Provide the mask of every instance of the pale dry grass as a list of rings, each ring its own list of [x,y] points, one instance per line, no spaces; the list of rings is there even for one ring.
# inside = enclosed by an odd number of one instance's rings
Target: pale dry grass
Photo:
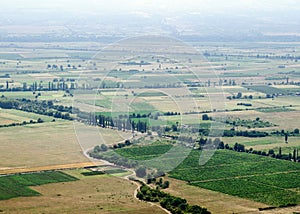
[[[276,112],[260,114],[260,116],[259,117],[264,120],[268,121],[274,124],[278,125],[278,129],[290,130],[291,131],[295,129],[296,128],[300,128],[300,123],[298,119],[299,117],[300,119],[300,111],[291,111],[287,112]]]
[[[82,152],[76,138],[72,123],[63,121],[59,122],[37,124],[18,127],[1,128],[0,131],[1,138],[0,151],[0,167],[28,167],[45,166],[57,164],[63,164],[85,162],[88,160],[82,155]]]
[[[120,132],[110,129],[105,129],[89,126],[83,124],[75,123],[78,126],[74,126],[73,122],[63,121],[59,121],[55,122],[29,125],[17,127],[1,128],[0,131],[0,167],[23,167],[21,168],[66,164],[85,162],[89,160],[83,155],[83,150],[87,149],[99,144],[104,143],[108,144],[118,142],[131,136],[131,133],[124,132]],[[94,137],[93,134],[96,134],[96,142],[93,141]],[[75,135],[79,131],[79,138]]]
[[[23,121],[30,122],[28,121],[32,120],[36,121],[39,117],[40,118],[47,122],[52,121],[53,118],[48,116],[40,115],[34,113],[26,112],[21,111],[12,109],[1,109],[0,107],[0,125],[10,124],[15,123],[22,123]]]

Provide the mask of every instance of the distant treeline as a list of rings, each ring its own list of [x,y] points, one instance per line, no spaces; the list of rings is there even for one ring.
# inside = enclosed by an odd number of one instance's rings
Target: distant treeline
[[[269,135],[270,134],[266,132],[253,130],[249,131],[246,130],[244,131],[241,130],[239,131],[232,129],[228,130],[224,130],[223,136],[226,137],[230,137],[239,136],[255,138],[258,137],[265,137]]]
[[[172,34],[172,37],[182,40],[186,42],[299,42],[299,35],[273,35],[251,34],[244,34],[241,36],[240,34],[234,35],[230,34],[222,35],[218,34],[200,35],[180,35],[176,34]],[[101,35],[101,36],[93,34],[84,36],[70,34],[67,36],[62,36],[59,34],[42,34],[40,35],[11,35],[7,36],[5,35],[1,35],[0,38],[2,42],[42,42],[46,43],[57,42],[98,42],[106,44],[110,44],[119,41],[128,37],[128,35],[120,36]],[[86,51],[90,49],[84,48],[74,48],[74,50],[82,50]],[[55,48],[64,50],[67,48],[59,47]]]
[[[224,130],[223,133],[223,137],[229,137],[240,136],[254,138],[265,137],[271,135],[268,132],[252,130],[251,131],[245,130],[246,131],[240,130],[231,129],[229,130]],[[208,136],[210,132],[210,130],[206,128],[199,128],[198,131],[200,135]],[[192,128],[194,129],[196,128]],[[195,131],[197,130],[193,130]]]
[[[96,147],[92,150],[94,151],[89,152],[89,156],[96,159],[103,159],[107,161],[115,164],[119,166],[127,167],[128,168],[136,168],[138,165],[138,161],[134,160],[128,159],[119,155],[115,153],[109,154],[111,153],[102,153],[98,151],[107,151],[105,150],[98,150],[98,148]]]
[[[44,115],[63,119],[70,120],[74,119],[69,115],[71,114],[73,109],[71,106],[67,107],[60,105],[55,105],[54,106],[53,101],[48,101],[44,100],[42,101],[32,100],[24,98],[20,99],[10,99],[3,96],[0,99],[0,108],[9,109],[14,109]]]
[[[282,153],[282,149],[280,146],[277,154],[273,149],[269,149],[269,151],[267,152],[263,151],[255,150],[252,148],[246,149],[244,145],[243,144],[235,143],[233,147],[232,147],[227,144],[224,145],[224,142],[223,142],[219,140],[219,144],[218,149],[225,149],[232,150],[238,152],[245,152],[250,154],[254,154],[258,155],[267,156],[278,159],[287,160],[296,162],[300,162],[300,158],[298,148],[295,149],[294,148],[293,153],[285,154]]]
[[[76,119],[70,115],[72,114],[77,115],[77,121],[83,122],[87,124],[96,126],[100,126],[104,128],[108,127],[112,128],[116,128],[119,130],[124,130],[138,131],[143,133],[147,131],[148,129],[147,121],[137,120],[137,121],[133,119],[138,118],[149,117],[149,115],[143,114],[137,114],[133,113],[131,116],[125,115],[121,115],[114,117],[107,115],[91,113],[81,111],[77,108],[71,107],[73,106],[54,105],[53,101],[49,100],[48,101],[44,100],[42,101],[26,99],[27,98],[17,99],[13,99],[2,96],[0,99],[0,108],[9,109],[14,109],[54,117],[68,120],[72,120]]]
[[[146,121],[140,121],[142,120],[134,121],[132,118],[134,117],[129,117],[127,116],[123,117],[119,116],[117,117],[113,117],[109,115],[101,115],[103,114],[98,115],[91,113],[86,113],[80,112],[79,117],[85,119],[86,121],[89,125],[100,126],[104,128],[108,127],[112,128],[116,128],[119,130],[123,130],[123,131],[127,130],[134,131],[138,131],[144,133],[148,130],[148,126]],[[137,118],[141,118],[141,115],[140,117]]]
[[[55,91],[62,90],[75,89],[79,88],[78,84],[76,82],[75,84],[75,79],[53,79],[53,81],[48,81],[47,85],[43,84],[40,81],[39,83],[37,82],[36,81],[31,84],[28,84],[25,82],[24,81],[22,87],[13,86],[13,87],[10,85],[11,83],[12,82],[6,81],[5,87],[0,88],[0,91]],[[86,88],[85,84],[82,88]]]
[[[28,121],[30,122],[24,121],[21,123],[16,122],[9,124],[4,124],[0,125],[0,128],[9,127],[19,126],[23,126],[28,124],[43,123],[44,121],[40,118],[39,117],[37,121],[32,120]]]

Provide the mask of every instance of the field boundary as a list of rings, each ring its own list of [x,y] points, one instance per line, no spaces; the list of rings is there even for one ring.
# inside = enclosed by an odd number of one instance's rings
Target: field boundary
[[[88,162],[74,163],[68,164],[52,165],[46,166],[28,167],[24,167],[6,168],[0,168],[0,175],[6,175],[22,173],[27,173],[43,171],[59,170],[72,169],[89,167],[93,167],[101,165],[105,164],[104,163],[100,161],[96,163],[94,162]]]

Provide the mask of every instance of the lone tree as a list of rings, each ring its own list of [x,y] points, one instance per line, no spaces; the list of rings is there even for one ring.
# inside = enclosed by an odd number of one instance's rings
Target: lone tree
[[[141,166],[135,170],[137,176],[142,178],[146,176],[146,167],[142,166]]]
[[[285,133],[285,142],[287,145],[288,141],[288,133]]]
[[[125,140],[125,145],[127,146],[131,145],[131,144],[130,140],[126,139],[128,140]]]
[[[164,189],[169,188],[170,182],[169,181],[165,181],[162,185],[161,187]]]
[[[99,152],[101,150],[99,145],[96,145],[93,150],[95,153]]]
[[[207,114],[203,114],[202,116],[202,120],[210,120],[211,119]]]
[[[44,121],[40,118],[38,118],[37,123],[43,123]]]
[[[282,150],[280,146],[279,149],[278,156],[281,157],[282,155]]]
[[[240,99],[242,97],[242,93],[240,92],[238,92],[238,94],[236,96],[237,99]]]
[[[105,144],[101,144],[100,149],[100,151],[107,151],[108,149],[108,148]]]

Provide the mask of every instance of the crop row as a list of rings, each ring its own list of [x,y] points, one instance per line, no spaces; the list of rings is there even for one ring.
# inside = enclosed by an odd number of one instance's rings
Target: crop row
[[[160,156],[161,155],[169,151],[172,147],[172,145],[168,144],[164,144],[166,145],[154,145],[137,147],[125,148],[116,150],[117,153],[123,157],[138,160],[144,160],[149,159]]]
[[[56,171],[54,172],[46,172],[27,174],[20,174],[0,177],[0,200],[3,200],[15,197],[26,196],[34,196],[39,195],[39,193],[29,188],[28,186],[34,186],[46,184],[50,183],[65,182],[77,180],[77,179],[61,172]]]
[[[192,185],[224,193],[240,197],[267,204],[273,206],[284,206],[294,204],[300,204],[300,195],[298,192],[294,192],[289,190],[283,189],[277,187],[264,184],[259,184],[248,179],[226,179],[222,180],[207,182],[203,182],[193,183]],[[261,177],[256,177],[259,178]]]

